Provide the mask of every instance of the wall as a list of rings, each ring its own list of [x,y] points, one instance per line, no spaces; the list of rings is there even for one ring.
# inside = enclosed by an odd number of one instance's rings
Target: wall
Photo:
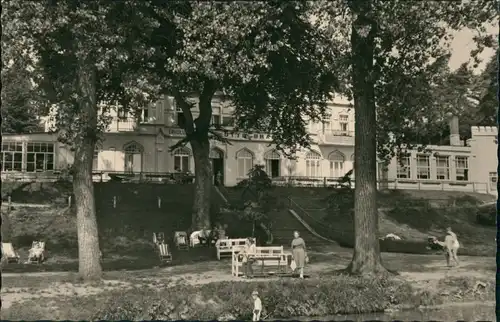
[[[498,131],[496,127],[482,126],[473,126],[471,129],[472,137],[470,141],[472,149],[471,175],[475,181],[482,182],[488,182],[488,192],[497,195],[496,182],[490,182],[490,172],[496,176],[497,176],[498,159],[496,154],[498,147]]]

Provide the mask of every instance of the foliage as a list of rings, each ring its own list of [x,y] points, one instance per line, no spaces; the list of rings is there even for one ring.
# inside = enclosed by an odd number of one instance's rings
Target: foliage
[[[288,280],[254,283],[230,282],[212,283],[196,287],[186,286],[155,292],[145,289],[124,292],[114,297],[108,296],[106,304],[91,317],[95,320],[160,320],[192,319],[203,320],[219,320],[223,317],[232,317],[231,320],[247,320],[251,317],[252,305],[251,292],[257,288],[264,305],[263,317],[269,315],[273,317],[290,318],[301,316],[320,316],[353,313],[380,312],[391,306],[404,305],[416,306],[436,301],[432,296],[417,293],[408,283],[382,279],[367,280],[341,276],[319,281],[314,280],[298,283]]]
[[[43,131],[40,119],[37,117],[42,114],[41,108],[37,91],[31,83],[29,73],[26,69],[27,67],[23,59],[17,57],[11,62],[7,61],[8,57],[5,53],[2,57],[2,66],[1,79],[2,85],[1,98],[2,102],[1,106],[2,118],[1,128],[3,133],[14,133],[19,134]]]
[[[498,49],[497,55],[493,55],[488,62],[485,68],[479,75],[475,75],[469,65],[465,63],[456,70],[452,71],[446,70],[441,80],[432,91],[431,96],[441,107],[444,113],[448,113],[459,116],[460,123],[459,132],[461,139],[464,140],[471,138],[471,126],[483,125],[484,126],[496,126],[497,92],[498,83],[497,70],[497,61]],[[448,143],[444,138],[449,135],[449,129],[444,118],[443,123],[437,127],[437,135],[428,142],[438,144],[444,144]]]
[[[476,222],[479,224],[487,226],[496,226],[497,216],[498,212],[496,203],[492,204],[478,207],[476,217]]]
[[[3,37],[3,45],[18,53],[31,71],[29,75],[39,88],[42,97],[55,107],[51,114],[55,121],[53,130],[58,132],[65,143],[71,145],[79,141],[82,135],[92,134],[96,140],[109,123],[109,112],[117,106],[132,113],[152,100],[143,92],[154,93],[141,76],[137,74],[131,75],[126,65],[131,63],[128,53],[131,46],[137,46],[130,35],[124,34],[119,26],[127,19],[131,3],[125,2],[121,3],[97,2],[91,4],[84,2],[67,0],[52,3],[9,1],[6,10],[6,18],[10,27]],[[99,115],[98,124],[89,124],[88,115],[84,118],[81,99],[93,99],[94,108]],[[82,68],[89,68],[94,75],[90,81],[91,91],[95,93],[95,98],[83,97]]]
[[[257,223],[262,223],[268,227],[272,225],[270,218],[270,213],[274,211],[281,211],[284,207],[282,200],[277,196],[273,192],[272,180],[265,171],[263,165],[256,165],[248,172],[248,179],[243,180],[238,183],[237,187],[242,188],[240,204],[239,208],[243,210],[238,212],[238,216],[242,219],[252,221],[254,226]]]
[[[236,128],[244,130],[263,131],[271,134],[276,143],[293,149],[297,143],[309,144],[304,116],[319,120],[326,110],[326,103],[336,82],[332,68],[337,49],[329,46],[322,32],[314,27],[310,21],[311,7],[308,3],[294,2],[187,2],[175,5],[167,5],[151,2],[144,2],[141,13],[145,17],[141,32],[146,47],[155,49],[143,64],[150,66],[150,71],[155,74],[164,90],[174,96],[178,105],[182,110],[186,121],[183,125],[187,133],[186,142],[209,134],[220,139],[212,130],[217,128],[210,123],[212,110],[207,107],[214,95],[229,98],[235,109]],[[197,103],[189,100],[192,95],[198,97]],[[199,110],[196,117],[191,111],[197,106]]]

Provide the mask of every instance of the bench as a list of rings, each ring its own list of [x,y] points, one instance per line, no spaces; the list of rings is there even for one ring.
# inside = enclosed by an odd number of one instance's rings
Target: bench
[[[245,238],[240,238],[236,239],[225,239],[217,240],[215,247],[216,246],[217,259],[220,260],[222,256],[229,256],[233,253],[233,249],[237,252],[239,252],[245,245],[247,239]]]
[[[256,247],[255,255],[252,255],[255,261],[253,265],[259,265],[261,268],[261,273],[263,276],[265,267],[277,267],[277,274],[284,274],[288,272],[289,264],[292,258],[292,254],[284,251],[283,246],[263,246],[259,247]],[[232,267],[231,271],[233,276],[238,277],[240,274],[240,269],[243,264],[243,257],[239,253],[238,249],[233,249],[232,256]]]

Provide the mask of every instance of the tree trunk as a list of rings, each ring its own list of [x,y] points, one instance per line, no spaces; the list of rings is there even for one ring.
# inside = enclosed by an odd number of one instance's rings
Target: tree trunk
[[[76,122],[80,122],[78,130],[80,132],[75,143],[75,154],[73,168],[73,189],[75,197],[75,203],[77,214],[78,245],[79,253],[79,273],[85,281],[100,279],[102,274],[102,270],[100,262],[100,254],[94,195],[94,188],[92,178],[92,164],[95,146],[97,139],[97,111],[95,87],[95,72],[92,65],[86,64],[81,64],[79,71],[79,93],[81,98],[79,104],[79,110],[81,119]]]
[[[10,205],[9,204],[9,209],[6,211],[2,211],[1,214],[1,221],[2,219],[1,227],[1,231],[2,241],[5,242],[13,242],[12,239],[12,227],[10,219],[10,215],[11,211],[10,209]]]
[[[208,135],[203,135],[202,137],[198,137],[190,142],[193,152],[195,167],[195,198],[193,206],[192,225],[192,230],[199,230],[203,228],[210,229],[210,198],[212,187],[212,167],[209,156],[210,146]]]
[[[373,68],[374,42],[376,25],[368,19],[371,8],[369,2],[359,1],[357,7],[358,15],[352,27],[351,43],[352,49],[352,69],[355,115],[355,181],[354,228],[355,238],[353,258],[348,268],[349,273],[364,275],[380,274],[386,272],[381,262],[380,247],[378,237],[378,223],[376,173],[376,109],[374,93]]]

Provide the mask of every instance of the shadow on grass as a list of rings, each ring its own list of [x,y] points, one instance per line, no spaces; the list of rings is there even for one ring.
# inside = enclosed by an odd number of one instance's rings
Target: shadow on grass
[[[165,263],[161,261],[153,248],[149,248],[139,252],[118,252],[111,254],[108,258],[104,257],[102,263],[102,267],[104,271],[116,271],[125,270],[129,271],[149,269],[157,267],[173,267],[183,265],[215,261],[216,257],[214,248],[196,248],[186,251],[172,250],[173,259],[171,263]],[[7,264],[2,267],[2,272],[7,273],[55,272],[78,272],[78,257],[68,257],[63,254],[59,254],[52,252],[53,259],[49,257],[45,263],[39,264],[11,263]]]

